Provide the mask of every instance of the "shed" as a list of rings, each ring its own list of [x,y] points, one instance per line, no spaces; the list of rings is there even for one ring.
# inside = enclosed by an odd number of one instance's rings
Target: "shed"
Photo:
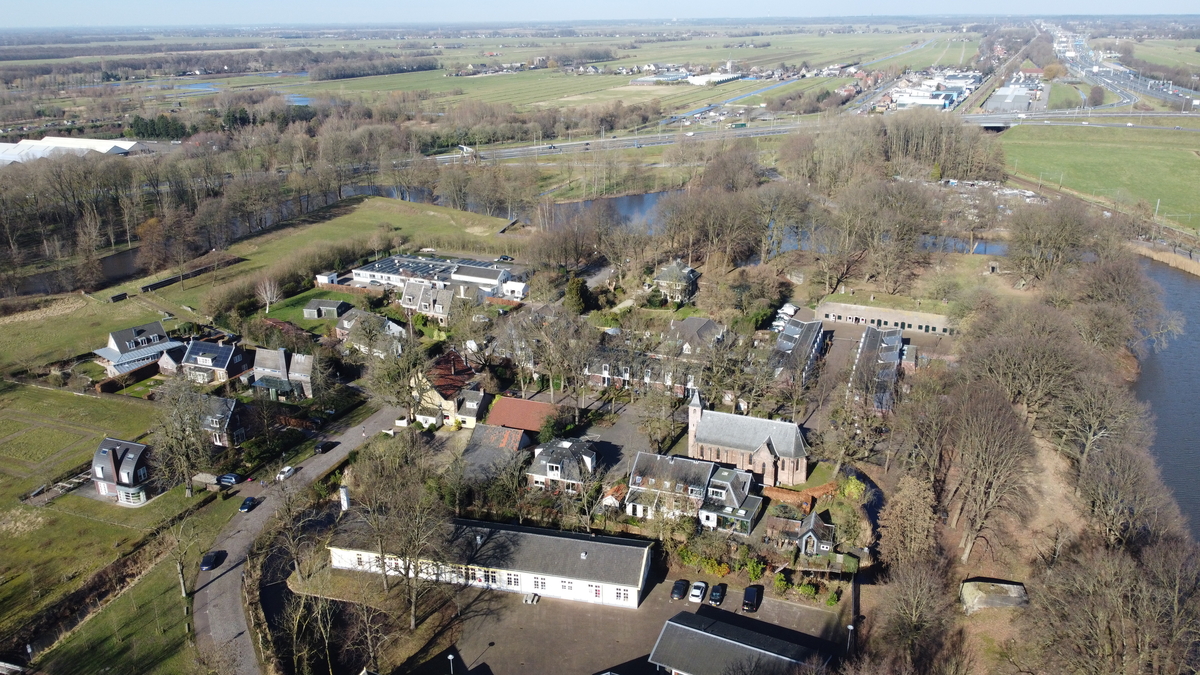
[[[984,578],[972,578],[963,582],[960,589],[960,598],[962,602],[964,612],[969,615],[984,609],[1025,607],[1029,602],[1027,593],[1023,584],[1016,582]]]

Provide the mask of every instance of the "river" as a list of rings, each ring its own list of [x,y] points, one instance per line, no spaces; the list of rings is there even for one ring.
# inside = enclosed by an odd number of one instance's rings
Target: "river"
[[[1200,493],[1195,488],[1195,482],[1200,475],[1200,398],[1191,389],[1200,379],[1200,304],[1200,278],[1155,261],[1145,261],[1147,274],[1163,288],[1163,301],[1167,309],[1182,313],[1186,320],[1185,333],[1172,341],[1167,349],[1148,355],[1141,360],[1141,374],[1133,389],[1139,399],[1149,404],[1156,419],[1157,434],[1153,447],[1153,452],[1161,469],[1164,481],[1172,491],[1183,513],[1189,520],[1193,536],[1200,540]]]

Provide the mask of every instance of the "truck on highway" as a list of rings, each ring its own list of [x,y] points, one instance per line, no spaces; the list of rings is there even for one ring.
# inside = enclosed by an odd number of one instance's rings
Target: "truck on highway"
[[[743,128],[747,128],[747,123],[731,123],[727,125],[727,128],[732,129]]]

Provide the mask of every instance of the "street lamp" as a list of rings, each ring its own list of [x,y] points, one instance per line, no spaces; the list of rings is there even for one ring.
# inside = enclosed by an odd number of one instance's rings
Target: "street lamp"
[[[447,657],[450,663],[450,675],[453,675],[454,671],[453,665],[454,659],[454,655],[452,654],[448,654]]]
[[[846,653],[849,654],[851,647],[853,633],[855,626],[852,624],[847,625],[848,633],[847,645],[846,649]]]

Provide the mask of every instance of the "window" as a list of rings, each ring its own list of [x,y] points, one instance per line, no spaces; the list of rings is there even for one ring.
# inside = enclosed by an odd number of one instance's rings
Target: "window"
[[[507,587],[512,588],[520,588],[520,575],[517,573],[513,573],[509,572],[511,573],[506,573],[505,582]]]
[[[137,477],[139,482],[146,480],[148,472],[147,473],[147,468],[143,466],[137,470]]]
[[[614,593],[615,599],[620,602],[625,602],[629,600],[629,589],[625,588],[617,588]]]
[[[708,492],[710,498],[718,500],[724,500],[725,496],[725,490],[721,488],[710,488]]]
[[[95,466],[95,474],[97,478],[104,479],[104,468],[101,466]]]
[[[355,561],[356,567],[360,568],[364,567],[364,558],[362,554],[356,554]]]
[[[561,580],[560,585],[561,583],[561,590],[567,592],[573,592],[573,580]]]
[[[547,464],[547,471],[550,473],[557,473],[561,471],[561,465],[553,464]]]
[[[688,491],[689,497],[698,498],[702,497],[702,490],[697,486],[691,486]]]
[[[649,478],[649,484],[652,488],[654,486],[656,481],[655,480],[654,478]]]
[[[202,356],[197,357],[197,361],[199,365],[208,366],[213,366],[213,362],[212,357]]]
[[[480,570],[480,578],[482,582],[491,585],[496,585],[498,582],[498,572],[494,570]]]
[[[128,471],[122,471],[121,474],[121,481],[127,484],[132,484],[132,472]]]
[[[642,483],[643,477],[640,475],[635,475],[633,478],[633,484],[636,485],[641,485]]]
[[[533,579],[533,586],[534,590],[546,590],[547,586],[546,578],[534,576]]]

